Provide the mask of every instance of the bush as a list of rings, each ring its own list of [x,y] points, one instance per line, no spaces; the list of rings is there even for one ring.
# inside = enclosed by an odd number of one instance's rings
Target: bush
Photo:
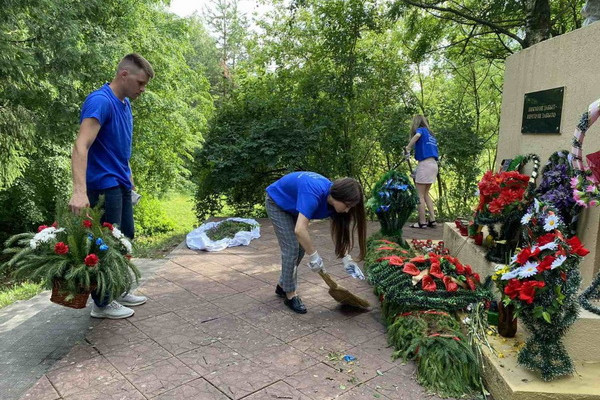
[[[134,209],[134,216],[135,220],[136,234],[142,236],[148,236],[158,234],[171,232],[175,230],[176,224],[173,220],[169,218],[161,206],[161,202],[159,199],[147,196],[144,196]]]

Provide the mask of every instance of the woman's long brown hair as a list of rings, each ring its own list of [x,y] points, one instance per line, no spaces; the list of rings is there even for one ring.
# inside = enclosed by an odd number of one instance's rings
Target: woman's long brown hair
[[[354,245],[354,233],[357,233],[360,252],[358,260],[362,260],[366,252],[366,216],[364,204],[364,197],[361,185],[354,178],[342,178],[334,181],[329,193],[333,199],[343,202],[351,207],[348,213],[340,213],[334,212],[331,219],[331,235],[335,245],[335,253],[339,258],[343,257],[353,249]]]

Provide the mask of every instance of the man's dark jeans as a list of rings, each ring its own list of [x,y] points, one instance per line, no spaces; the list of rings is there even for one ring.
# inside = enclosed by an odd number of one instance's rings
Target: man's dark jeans
[[[100,222],[106,222],[117,225],[120,230],[128,238],[133,239],[134,235],[134,231],[133,208],[131,200],[131,190],[122,186],[118,186],[100,190],[88,190],[87,194],[92,208],[98,203],[101,195],[104,195],[104,203],[103,207],[104,213]],[[92,292],[91,296],[97,306],[102,307],[106,306],[109,302],[108,298],[102,299],[97,296],[95,292]]]

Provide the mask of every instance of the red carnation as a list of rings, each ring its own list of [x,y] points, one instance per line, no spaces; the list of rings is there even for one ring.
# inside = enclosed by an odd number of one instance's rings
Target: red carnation
[[[94,254],[90,254],[86,256],[84,260],[85,265],[92,267],[98,264],[99,260],[98,256]]]
[[[54,250],[56,254],[62,255],[68,253],[69,249],[69,248],[66,244],[62,242],[59,242],[55,244],[55,246]]]
[[[522,285],[520,281],[517,279],[510,279],[508,284],[504,289],[504,293],[512,299],[516,298],[518,295]]]
[[[85,219],[82,221],[82,225],[86,228],[91,228],[92,226],[92,221],[87,219]]]
[[[111,232],[113,229],[113,225],[111,223],[105,222],[102,225],[102,226],[108,228]]]
[[[556,237],[557,236],[553,233],[548,233],[538,238],[537,243],[540,247],[551,242],[553,242]]]
[[[523,265],[527,262],[531,255],[531,251],[530,248],[524,248],[517,256],[517,263],[521,265]]]
[[[551,255],[546,255],[548,256],[544,257],[537,267],[538,272],[542,272],[546,270],[550,270],[551,268],[552,263],[554,262],[556,258],[555,257]]]
[[[520,290],[519,295],[519,299],[524,301],[528,304],[531,304],[534,300],[535,292],[535,288],[541,288],[545,286],[545,283],[540,281],[528,281],[523,283]]]
[[[590,251],[583,246],[583,245],[577,236],[574,236],[568,239],[567,238],[567,242],[571,248],[571,252],[572,252],[582,257],[586,256]]]
[[[37,233],[38,231],[38,233],[47,228],[49,227],[45,225],[40,225],[38,228]]]
[[[428,275],[425,275],[422,280],[422,288],[423,290],[431,292],[436,291],[437,288],[435,282],[434,282],[432,277]]]

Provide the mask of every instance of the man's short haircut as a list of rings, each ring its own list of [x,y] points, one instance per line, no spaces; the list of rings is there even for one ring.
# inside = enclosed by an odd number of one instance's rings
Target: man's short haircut
[[[119,63],[117,69],[117,73],[122,70],[128,68],[126,67],[134,66],[144,71],[149,78],[154,78],[154,73],[153,69],[151,65],[145,58],[140,55],[136,53],[132,53],[125,56]]]

